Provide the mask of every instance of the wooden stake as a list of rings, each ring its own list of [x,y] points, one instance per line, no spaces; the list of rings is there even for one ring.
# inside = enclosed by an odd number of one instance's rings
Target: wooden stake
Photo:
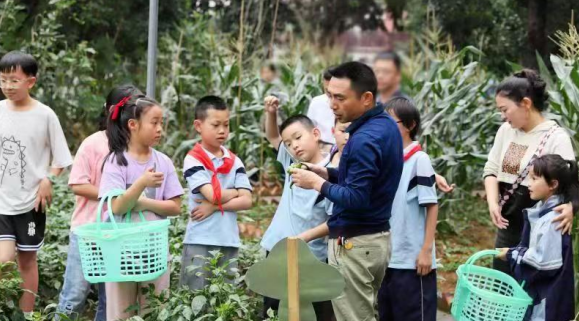
[[[298,238],[291,237],[287,239],[287,258],[288,278],[287,282],[288,286],[288,321],[300,321],[300,300],[299,289],[298,246]]]

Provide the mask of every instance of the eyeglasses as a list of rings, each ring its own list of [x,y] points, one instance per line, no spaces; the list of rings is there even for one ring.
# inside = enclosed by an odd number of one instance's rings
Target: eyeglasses
[[[17,89],[21,87],[22,85],[23,84],[31,78],[32,77],[28,77],[28,78],[22,80],[18,79],[0,79],[0,88],[5,89]]]

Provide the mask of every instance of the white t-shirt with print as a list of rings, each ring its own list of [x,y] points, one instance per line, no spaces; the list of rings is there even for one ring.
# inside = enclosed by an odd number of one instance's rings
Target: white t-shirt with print
[[[9,108],[5,100],[0,102],[0,215],[16,215],[26,213],[33,209],[40,182],[43,178],[47,177],[50,167],[63,168],[70,166],[73,162],[62,128],[54,111],[42,103],[35,101],[35,106],[26,111],[15,111]]]

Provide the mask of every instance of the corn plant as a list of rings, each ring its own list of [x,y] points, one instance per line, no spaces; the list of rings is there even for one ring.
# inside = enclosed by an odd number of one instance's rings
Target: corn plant
[[[413,95],[414,100],[422,115],[422,128],[421,141],[433,160],[436,170],[464,190],[470,190],[481,185],[482,179],[481,173],[496,132],[500,124],[500,120],[493,107],[492,90],[493,78],[483,70],[478,61],[483,53],[473,47],[467,47],[457,52],[438,27],[434,24],[431,28],[415,38],[418,49],[416,53],[412,52],[406,60],[410,73],[405,76],[405,88]]]
[[[578,154],[579,138],[579,133],[576,128],[579,128],[579,33],[573,22],[570,22],[568,32],[558,31],[554,40],[558,45],[562,56],[551,55],[550,59],[554,70],[554,76],[552,76],[541,57],[537,55],[542,77],[546,80],[549,86],[549,93],[550,103],[553,113],[560,119],[559,123],[567,129],[572,135],[576,155]],[[574,223],[573,238],[573,244],[575,252],[579,249],[579,237],[577,230],[578,219],[576,218]],[[579,273],[575,274],[575,290],[576,310],[579,310]],[[573,255],[575,271],[579,271],[579,255]]]

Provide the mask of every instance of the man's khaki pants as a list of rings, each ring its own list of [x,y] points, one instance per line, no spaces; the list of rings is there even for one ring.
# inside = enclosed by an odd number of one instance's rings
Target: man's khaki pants
[[[328,246],[328,256],[329,264],[338,269],[344,278],[346,284],[344,292],[337,298],[332,301],[333,306],[337,321],[375,321],[377,314],[377,296],[391,256],[391,244],[389,232],[358,236],[345,240],[353,244],[352,248],[348,250],[343,243],[340,247],[337,239],[330,239]]]

